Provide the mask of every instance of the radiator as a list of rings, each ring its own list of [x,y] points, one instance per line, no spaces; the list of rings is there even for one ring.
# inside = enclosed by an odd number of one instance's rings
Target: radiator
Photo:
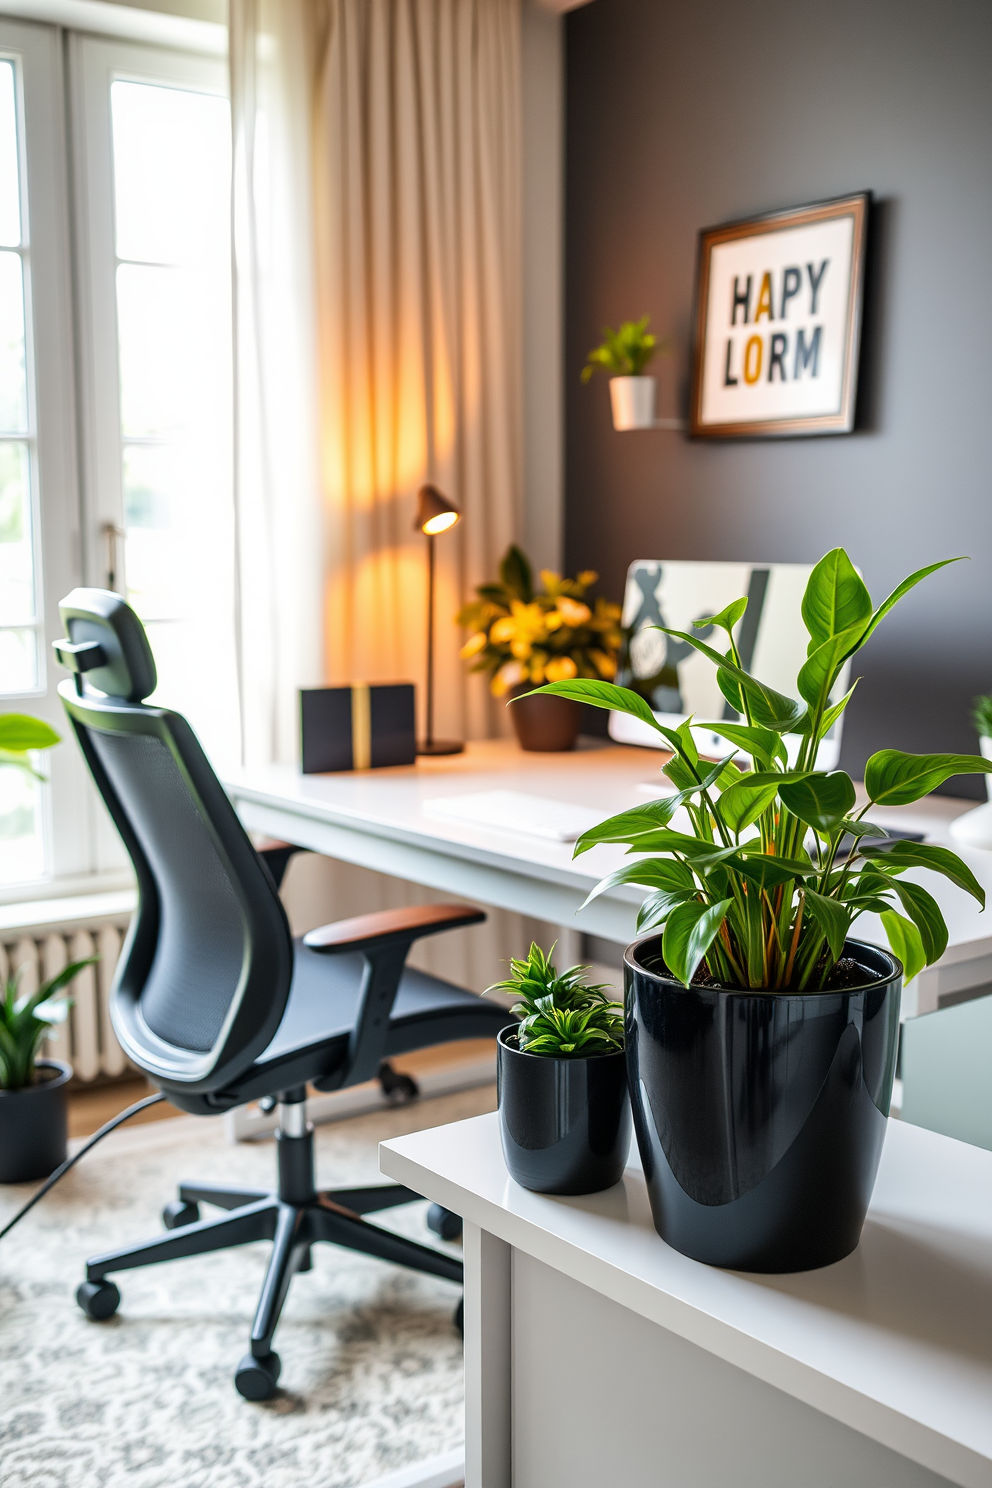
[[[44,934],[0,937],[0,979],[20,970],[19,992],[28,994],[71,962],[95,955],[100,959],[75,977],[64,993],[73,1003],[68,1018],[44,1041],[43,1054],[71,1063],[76,1078],[82,1081],[121,1076],[132,1067],[114,1036],[109,1015],[109,994],[126,929],[117,922],[80,928],[46,927]]]

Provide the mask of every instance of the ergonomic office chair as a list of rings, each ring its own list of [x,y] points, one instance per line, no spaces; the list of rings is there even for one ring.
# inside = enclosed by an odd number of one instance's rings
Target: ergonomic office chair
[[[271,1343],[293,1274],[311,1269],[310,1246],[322,1240],[455,1281],[463,1279],[459,1260],[370,1224],[364,1216],[420,1197],[402,1186],[387,1185],[316,1192],[312,1127],[306,1122],[306,1083],[326,1092],[372,1079],[388,1056],[439,1043],[494,1035],[508,1022],[505,1010],[457,987],[403,965],[411,945],[420,937],[485,919],[478,909],[448,904],[373,913],[317,929],[294,942],[273,879],[255,851],[189,725],[179,714],[143,702],[157,685],[154,659],[140,620],[118,594],[77,588],[59,606],[66,637],[53,647],[60,661],[75,674],[58,689],[85,759],[133,863],[139,890],[138,908],[120,958],[111,998],[112,1025],[126,1054],[177,1107],[194,1114],[217,1114],[250,1100],[274,1098],[278,1106],[276,1192],[184,1183],[163,1213],[167,1234],[90,1259],[76,1301],[93,1320],[114,1314],[121,1294],[107,1276],[121,1270],[268,1239],[274,1244],[245,1355],[235,1373],[236,1388],[249,1400],[273,1395],[281,1365]],[[228,1211],[220,1218],[199,1220],[201,1201]]]

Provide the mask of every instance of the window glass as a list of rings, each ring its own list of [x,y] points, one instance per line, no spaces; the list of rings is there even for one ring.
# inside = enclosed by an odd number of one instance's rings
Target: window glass
[[[217,763],[235,759],[239,746],[234,627],[234,527],[232,485],[232,352],[230,256],[230,117],[227,99],[177,87],[118,80],[112,86],[123,503],[127,596],[146,624],[160,674],[156,700],[185,712]]]
[[[0,58],[0,711],[18,711],[27,704],[2,701],[36,691],[39,687],[37,613],[31,476],[33,457],[28,396],[22,220],[17,98],[18,73],[12,60]],[[38,879],[45,871],[45,847],[37,780],[16,767],[0,767],[0,883]]]

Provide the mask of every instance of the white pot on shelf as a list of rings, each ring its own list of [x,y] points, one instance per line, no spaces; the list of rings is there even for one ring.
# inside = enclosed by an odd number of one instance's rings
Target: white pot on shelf
[[[621,431],[650,428],[654,426],[656,415],[656,378],[649,376],[625,376],[610,378],[610,391],[614,430]]]
[[[956,818],[950,825],[950,835],[961,846],[987,849],[992,849],[992,774],[984,776],[989,803],[977,807]],[[980,737],[980,754],[987,760],[992,760],[992,738]]]

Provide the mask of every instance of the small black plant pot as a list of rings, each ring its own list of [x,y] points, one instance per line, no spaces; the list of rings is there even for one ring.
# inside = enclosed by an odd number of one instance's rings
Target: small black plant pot
[[[497,1077],[500,1132],[504,1157],[511,1176],[522,1186],[533,1191],[562,1195],[587,1194],[613,1186],[622,1176],[630,1147],[631,1121],[624,1052],[583,1058],[560,1058],[523,1052],[516,1047],[516,1024],[500,1031],[497,1042]]]
[[[0,1090],[0,1184],[24,1183],[48,1177],[67,1157],[67,1106],[66,1087],[72,1075],[71,1066],[54,1060],[38,1060],[36,1064],[37,1082],[18,1091]]]
[[[625,954],[627,1060],[635,1128],[657,1231],[677,1251],[714,1266],[758,1272],[789,1272],[823,1267],[848,1255],[858,1244],[880,1161],[896,1062],[902,965],[880,947],[850,940],[844,952],[864,974],[860,986],[804,995],[724,991],[680,984],[671,977],[663,960],[660,935],[631,944]]]

